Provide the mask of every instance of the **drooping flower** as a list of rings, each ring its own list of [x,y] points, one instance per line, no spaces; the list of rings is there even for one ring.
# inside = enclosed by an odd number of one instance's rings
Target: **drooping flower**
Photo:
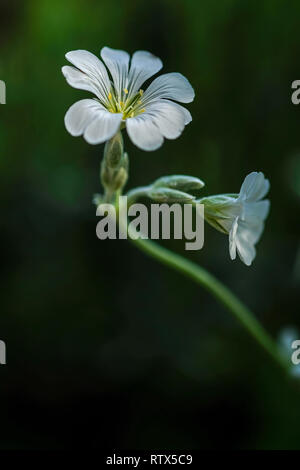
[[[269,190],[270,184],[262,172],[251,172],[245,179],[241,187],[239,194],[228,194],[213,196],[202,198],[199,202],[204,203],[204,210],[205,218],[213,227],[222,232],[229,235],[229,248],[230,256],[232,260],[236,258],[236,252],[238,252],[240,258],[248,267],[252,262],[256,254],[255,245],[258,241],[263,231],[264,225],[264,221],[268,215],[270,203],[269,200],[262,200]]]
[[[194,91],[188,80],[179,73],[167,73],[156,78],[144,92],[141,88],[144,82],[158,72],[162,67],[162,61],[147,51],[136,51],[131,58],[127,52],[104,47],[101,51],[101,57],[103,62],[93,54],[84,50],[71,51],[66,54],[66,58],[73,66],[62,66],[62,71],[67,81],[72,87],[88,91],[96,96],[92,99],[84,99],[73,104],[65,115],[65,124],[69,133],[74,136],[83,135],[86,141],[91,144],[100,144],[112,138],[120,128],[126,126],[128,134],[135,145],[144,150],[150,151],[158,148],[162,145],[164,138],[175,139],[181,134],[184,128],[192,119],[189,111],[174,101],[188,103],[194,100]]]

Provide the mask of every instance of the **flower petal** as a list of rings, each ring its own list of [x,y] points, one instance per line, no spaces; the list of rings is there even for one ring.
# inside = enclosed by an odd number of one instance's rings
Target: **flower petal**
[[[65,116],[65,124],[66,128],[71,135],[76,136],[82,135],[85,130],[90,123],[96,118],[99,111],[102,112],[105,108],[99,103],[93,99],[85,99],[77,102],[72,105],[67,112]]]
[[[166,98],[181,102],[186,103],[193,101],[195,94],[193,89],[188,80],[184,76],[179,73],[167,73],[156,78],[149,86],[145,92],[143,96],[143,104],[145,105],[151,101],[162,98]]]
[[[114,136],[117,132],[119,130],[122,119],[122,113],[111,113],[104,109],[98,109],[97,116],[87,127],[84,133],[84,137],[87,142],[91,144],[99,144],[104,142],[108,140]]]
[[[126,126],[128,134],[133,143],[142,150],[151,151],[158,149],[162,144],[164,139],[159,129],[153,121],[152,117],[147,112],[136,117],[126,119]]]
[[[238,221],[239,217],[236,217],[233,223],[229,233],[229,250],[231,259],[234,260],[236,257],[236,235],[238,227]]]
[[[178,107],[172,103],[165,100],[160,100],[155,102],[148,105],[146,112],[144,116],[152,117],[154,123],[158,128],[161,134],[165,137],[169,139],[174,139],[178,137],[182,132],[185,126],[186,116],[184,112],[182,111],[182,107]]]
[[[264,228],[264,224],[259,218],[255,217],[250,217],[246,222],[237,217],[234,222],[231,230],[229,236],[229,245],[230,255],[231,259],[235,259],[237,250],[240,258],[246,265],[250,265],[255,257],[256,254],[255,245],[259,239],[262,233]]]
[[[149,78],[155,74],[161,69],[163,65],[160,59],[149,52],[145,51],[136,51],[132,57],[130,69],[129,74],[129,93],[133,95],[138,92],[142,84]]]
[[[127,89],[128,83],[128,71],[129,61],[130,57],[128,53],[122,50],[118,50],[107,47],[103,47],[101,50],[101,56],[103,60],[108,68],[111,74],[113,80],[116,93],[117,93],[118,99],[122,100],[124,93],[124,89]]]
[[[264,228],[264,224],[261,220],[256,217],[249,217],[247,221],[245,221],[239,220],[239,225],[237,235],[239,238],[243,239],[252,244],[256,244],[260,238],[262,234]]]
[[[190,112],[189,111],[189,110],[175,102],[167,100],[164,100],[164,101],[169,103],[173,106],[176,107],[181,110],[181,111],[184,115],[185,121],[185,125],[189,124],[192,120],[192,117]]]
[[[270,206],[270,201],[268,200],[262,200],[255,202],[248,202],[248,201],[244,203],[243,217],[246,221],[249,217],[256,217],[260,219],[261,220],[265,220],[268,215]]]
[[[91,53],[85,50],[74,50],[76,51],[71,51],[66,54],[66,59],[74,65],[81,71],[85,73],[92,81],[99,91],[102,101],[106,102],[111,87],[109,77],[106,69],[104,65],[98,57]]]
[[[245,200],[246,199],[249,201],[257,201],[261,199],[266,195],[269,190],[270,186],[269,180],[265,178],[263,172],[253,172],[247,175],[241,187],[240,192],[240,198]]]
[[[91,78],[84,73],[77,69],[71,66],[62,66],[62,72],[65,77],[68,84],[74,88],[83,90],[91,92],[96,95],[101,100],[101,96],[99,90],[97,86]]]
[[[250,243],[245,239],[238,236],[237,238],[236,236],[236,245],[239,256],[242,261],[248,266],[250,266],[256,255],[256,251],[254,245]]]

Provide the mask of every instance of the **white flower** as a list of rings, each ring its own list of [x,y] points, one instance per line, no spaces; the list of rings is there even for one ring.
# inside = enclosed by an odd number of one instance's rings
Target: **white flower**
[[[205,217],[208,222],[216,228],[224,233],[229,234],[229,248],[230,256],[232,260],[236,258],[236,252],[238,252],[240,258],[248,267],[252,262],[256,254],[255,245],[258,241],[263,231],[264,225],[264,221],[268,215],[270,203],[269,200],[262,200],[269,190],[270,184],[262,172],[251,172],[245,179],[241,187],[239,194],[232,194],[208,197],[200,200],[205,206]]]
[[[100,144],[110,139],[117,133],[121,126],[126,126],[128,134],[135,145],[144,150],[155,150],[162,145],[164,138],[175,139],[181,134],[184,128],[192,119],[188,110],[171,100],[188,103],[194,100],[194,91],[188,80],[182,75],[178,73],[167,73],[156,78],[144,92],[141,88],[144,82],[159,71],[162,67],[162,61],[147,51],[136,51],[133,55],[129,67],[130,57],[127,52],[104,47],[101,51],[101,60],[90,52],[83,50],[72,51],[67,53],[65,58],[76,67],[68,66],[61,67],[67,82],[73,87],[91,92],[97,97],[93,99],[84,99],[73,104],[65,115],[65,125],[69,133],[74,136],[83,135],[86,141],[91,144]]]

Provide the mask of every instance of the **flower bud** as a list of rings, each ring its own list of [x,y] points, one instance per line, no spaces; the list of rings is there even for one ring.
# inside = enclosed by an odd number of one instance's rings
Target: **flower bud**
[[[154,182],[153,187],[163,187],[186,191],[195,190],[203,188],[205,184],[203,181],[196,177],[189,176],[185,175],[171,175],[169,176],[161,177]]]
[[[115,191],[122,189],[125,185],[127,181],[128,178],[128,174],[125,168],[121,167],[118,171],[115,172],[113,180],[111,185],[111,189]]]
[[[107,166],[113,169],[117,167],[118,167],[123,156],[123,138],[121,132],[117,132],[117,134],[112,138],[108,141],[106,142],[104,152],[104,159],[106,162]]]
[[[195,198],[195,197],[187,193],[173,189],[169,188],[159,188],[151,187],[151,188],[148,192],[148,196],[156,202],[169,203],[177,202],[184,203],[192,202]]]
[[[121,132],[118,132],[115,136],[106,143],[104,151],[104,157],[102,161],[101,170],[101,180],[104,187],[107,191],[112,192],[116,191],[123,188],[127,181],[128,175],[128,169],[129,165],[127,153],[123,153],[123,140]]]

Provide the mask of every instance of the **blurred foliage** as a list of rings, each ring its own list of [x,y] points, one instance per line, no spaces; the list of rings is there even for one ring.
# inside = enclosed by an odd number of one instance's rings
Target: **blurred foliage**
[[[233,319],[206,292],[139,253],[126,241],[100,241],[95,237],[96,218],[91,196],[99,190],[99,166],[103,148],[88,145],[82,138],[73,138],[64,130],[63,117],[70,104],[88,95],[67,85],[61,73],[65,52],[81,48],[97,54],[104,45],[133,52],[138,49],[149,50],[163,59],[165,72],[179,71],[188,77],[196,91],[196,99],[189,107],[194,119],[177,141],[167,141],[157,152],[145,153],[134,147],[125,136],[125,145],[130,157],[129,187],[146,184],[163,175],[184,173],[196,176],[207,182],[201,194],[237,192],[246,173],[262,170],[271,181],[272,210],[252,268],[229,260],[227,238],[207,226],[204,250],[188,255],[226,282],[256,313],[267,329],[276,337],[283,326],[294,325],[299,328],[299,254],[300,140],[300,108],[291,104],[291,82],[300,78],[299,1],[267,0],[166,0],[162,1],[72,0],[0,0],[0,78],[7,83],[7,104],[0,109],[0,195],[2,211],[0,236],[2,245],[0,338],[6,341],[8,365],[0,366],[1,448],[70,448],[74,447],[155,448],[299,448],[300,384],[289,382]],[[184,254],[184,243],[170,240],[166,246]]]

